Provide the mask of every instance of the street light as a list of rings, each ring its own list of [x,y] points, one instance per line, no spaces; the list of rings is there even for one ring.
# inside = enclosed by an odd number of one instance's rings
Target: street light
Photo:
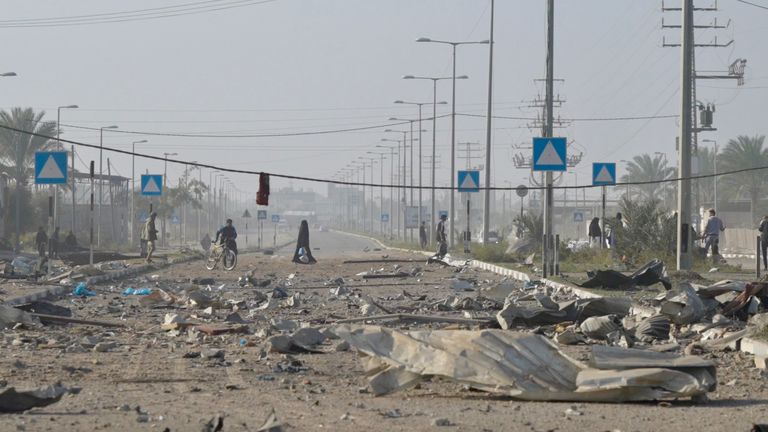
[[[463,75],[456,77],[454,72],[454,76],[446,77],[432,77],[408,75],[403,76],[403,79],[427,80],[431,80],[433,84],[433,115],[432,119],[433,125],[432,132],[432,158],[431,181],[431,200],[430,223],[430,232],[434,232],[435,228],[436,212],[436,200],[435,196],[436,176],[436,170],[434,161],[436,160],[436,121],[437,117],[436,113],[437,97],[436,99],[437,85],[437,81],[451,79],[454,83],[454,91],[455,89],[455,79],[468,79],[468,75]],[[428,237],[431,245],[434,237],[434,236],[430,235]]]
[[[414,163],[413,160],[413,145],[414,141],[418,141],[419,145],[419,193],[418,218],[419,224],[422,220],[421,205],[422,204],[421,187],[422,174],[421,176],[422,167],[421,134],[421,133],[426,131],[421,128],[421,105],[419,105],[419,119],[417,120],[392,117],[389,118],[390,121],[408,121],[410,126],[411,145],[410,156],[411,160],[410,181],[412,187],[414,185],[413,170]],[[419,123],[419,138],[414,139],[413,130],[413,124],[418,121]],[[410,205],[413,206],[413,187],[410,190]],[[411,231],[411,239],[413,242],[413,231]],[[402,103],[404,102],[400,101],[398,102]]]
[[[385,152],[376,152],[368,151],[367,154],[379,155],[380,157],[380,209],[380,233],[383,237],[384,233],[383,222],[381,218],[381,214],[383,211],[383,187],[384,181],[383,177],[384,173],[383,171],[384,167]],[[372,184],[373,182],[373,174],[372,176]],[[381,147],[377,145],[376,147]]]
[[[391,241],[394,237],[392,235],[392,217],[394,216],[395,194],[395,146],[387,145],[376,145],[376,148],[382,148],[389,149],[389,223],[389,238]],[[398,166],[400,163],[400,152],[398,151],[397,156],[398,160]],[[385,138],[381,141],[392,141]],[[401,221],[398,218],[398,223]],[[399,142],[398,144],[398,149],[399,151]]]
[[[419,139],[418,137],[419,145],[419,189],[418,193],[419,199],[418,217],[420,222],[423,222],[423,218],[422,209],[423,205],[422,190],[423,185],[422,178],[423,171],[422,152],[422,137],[421,133],[425,130],[422,129],[422,107],[430,102],[414,102],[399,100],[395,100],[394,104],[400,104],[417,105],[419,110],[419,116],[418,120],[419,124]],[[436,105],[438,104],[443,105],[448,103],[445,101],[437,102],[433,101],[431,104]],[[433,139],[435,135],[435,131],[433,129]],[[434,126],[434,119],[433,120],[433,128]],[[433,113],[434,116],[437,113]]]
[[[450,183],[451,187],[450,194],[450,243],[452,247],[454,242],[455,198],[455,190],[454,192],[456,178],[455,167],[455,130],[456,108],[456,50],[459,45],[490,44],[490,40],[474,41],[451,41],[435,40],[423,37],[416,40],[416,42],[425,43],[434,43],[450,45],[452,48],[452,97],[451,130],[451,162]]]
[[[116,129],[119,127],[115,125],[110,125],[112,126],[101,127],[100,130],[99,169],[99,203],[98,207],[97,240],[97,247],[100,247],[100,236],[102,220],[101,213],[103,197],[103,131],[106,129]]]
[[[179,153],[163,153],[164,157],[164,167],[163,184],[164,192],[162,196],[163,201],[164,205],[163,207],[163,211],[166,212],[163,216],[162,231],[162,237],[163,235],[162,244],[164,248],[167,245],[166,240],[167,230],[166,232],[167,216],[167,209],[165,203],[168,203],[166,198],[167,194],[167,187],[168,183],[167,178],[167,166],[168,156],[177,156]]]
[[[72,168],[73,172],[71,193],[72,193],[72,221],[71,225],[73,234],[75,231],[75,211],[76,207],[75,192],[74,163],[74,144],[72,147],[72,160],[73,158]],[[57,146],[61,149],[60,135],[61,131],[60,124],[61,109],[77,109],[78,105],[68,105],[66,106],[61,106],[57,107]],[[57,215],[57,194],[54,194],[54,225],[56,225]],[[11,76],[15,76],[15,74]]]
[[[136,144],[148,143],[148,140],[140,140],[138,141],[132,141],[132,162],[131,193],[131,198],[130,221],[130,225],[129,238],[132,246],[134,241],[135,210],[135,148]]]

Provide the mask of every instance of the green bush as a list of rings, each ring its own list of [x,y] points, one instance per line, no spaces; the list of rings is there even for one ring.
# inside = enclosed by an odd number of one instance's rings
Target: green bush
[[[482,261],[494,263],[509,262],[515,261],[512,257],[506,254],[507,246],[503,241],[502,243],[496,244],[481,245],[481,244],[472,245],[472,254],[475,259]]]

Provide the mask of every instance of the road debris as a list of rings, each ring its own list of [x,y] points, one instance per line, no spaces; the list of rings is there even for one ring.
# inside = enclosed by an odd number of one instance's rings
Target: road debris
[[[660,353],[599,346],[593,346],[591,368],[575,361],[561,352],[544,337],[531,334],[497,330],[467,331],[447,331],[443,330],[406,332],[374,326],[340,325],[333,331],[358,351],[366,355],[363,364],[368,374],[372,375],[369,382],[374,395],[382,395],[414,385],[432,375],[462,383],[478,390],[503,394],[519,399],[605,402],[654,400],[701,396],[714,389],[716,384],[714,363],[697,357],[681,357]]]
[[[66,387],[58,383],[34,390],[24,391],[18,391],[13,387],[8,387],[0,391],[0,412],[10,413],[27,411],[32,408],[47,406],[57,402],[66,394],[75,394],[79,393],[80,389]]]

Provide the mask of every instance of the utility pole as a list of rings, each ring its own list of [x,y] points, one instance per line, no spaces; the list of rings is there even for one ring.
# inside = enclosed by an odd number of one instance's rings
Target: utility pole
[[[492,105],[493,83],[493,62],[494,40],[494,11],[495,1],[491,0],[490,19],[489,56],[489,75],[488,86],[486,148],[485,184],[484,199],[483,226],[482,236],[484,244],[488,244],[488,235],[490,222],[491,176],[492,123]]]
[[[548,0],[547,5],[547,40],[546,75],[545,118],[543,133],[543,137],[552,137],[554,117],[553,115],[554,103],[553,93],[554,85],[554,0]],[[545,171],[545,199],[543,223],[544,227],[543,258],[544,262],[543,267],[543,276],[547,277],[550,272],[554,271],[554,255],[550,249],[553,235],[553,217],[552,213],[553,209],[553,175],[552,171]]]
[[[678,184],[677,208],[678,212],[677,241],[677,253],[676,262],[678,270],[691,269],[692,263],[690,230],[691,216],[691,185],[690,181],[691,169],[691,144],[692,122],[691,116],[693,33],[693,0],[683,0],[682,9],[681,72],[681,110],[679,136],[679,146],[678,171],[681,179]]]

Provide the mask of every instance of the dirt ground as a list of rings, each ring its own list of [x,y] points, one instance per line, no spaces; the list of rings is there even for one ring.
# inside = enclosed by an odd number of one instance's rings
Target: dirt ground
[[[423,277],[376,281],[381,284],[402,283],[397,286],[375,286],[354,274],[382,266],[375,264],[342,264],[342,258],[323,259],[314,267],[291,264],[289,255],[243,255],[235,272],[207,271],[199,260],[156,272],[158,281],[149,280],[149,275],[95,288],[99,295],[84,299],[65,296],[54,303],[71,308],[77,317],[122,322],[128,327],[115,329],[86,326],[47,326],[38,330],[4,330],[0,342],[0,381],[23,390],[57,382],[81,388],[80,394],[65,396],[60,402],[20,414],[0,414],[0,431],[80,431],[103,430],[200,431],[215,414],[224,414],[224,431],[256,431],[273,409],[286,431],[330,430],[335,431],[406,431],[440,429],[468,431],[643,431],[656,430],[747,431],[755,423],[768,423],[768,375],[754,368],[752,356],[730,352],[713,354],[718,366],[718,387],[707,403],[697,405],[690,402],[616,404],[523,402],[469,390],[450,382],[434,380],[416,388],[381,397],[370,395],[356,352],[335,352],[336,340],[327,341],[320,348],[326,353],[293,355],[265,354],[262,346],[269,319],[282,318],[324,327],[341,318],[362,316],[353,300],[333,296],[322,283],[342,276],[355,294],[369,294],[384,305],[401,311],[462,316],[462,312],[438,312],[419,309],[427,303],[455,294],[445,281],[455,275],[452,268],[425,266],[421,256],[388,253],[390,258],[413,259],[419,262],[400,264],[406,272],[417,266],[424,268]],[[272,278],[272,287],[294,274],[288,293],[300,293],[300,306],[267,310],[240,309],[241,316],[256,321],[250,327],[256,334],[191,337],[185,332],[175,335],[159,328],[166,313],[184,313],[201,321],[222,323],[232,308],[217,308],[210,317],[201,310],[181,306],[148,308],[139,305],[138,298],[119,295],[125,287],[158,286],[171,291],[188,287],[190,278],[213,277],[212,294],[235,303],[254,298],[254,288],[239,288],[236,279],[252,268],[257,279]],[[501,280],[497,275],[471,270],[461,276],[492,282]],[[109,352],[95,352],[88,347],[95,342],[116,342]],[[224,358],[192,357],[213,347],[223,350]],[[586,359],[588,347],[575,347],[568,352],[578,359]],[[419,302],[403,296],[403,292],[427,296],[427,300]],[[370,251],[359,258],[380,258],[384,252]],[[452,426],[433,426],[433,419],[447,419]],[[293,360],[299,371],[282,371]],[[7,295],[17,290],[1,288]]]

